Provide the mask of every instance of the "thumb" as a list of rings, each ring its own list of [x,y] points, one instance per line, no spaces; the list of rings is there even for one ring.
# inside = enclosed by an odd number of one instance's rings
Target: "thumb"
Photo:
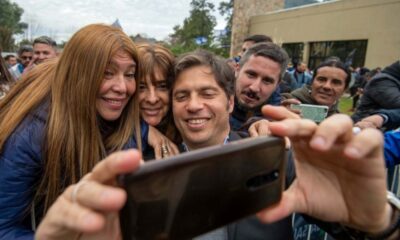
[[[297,197],[302,195],[296,194],[296,184],[296,179],[289,189],[283,192],[281,199],[278,203],[263,210],[257,213],[257,217],[263,222],[270,223],[278,221],[290,215],[295,212],[305,212],[301,208],[303,201]]]

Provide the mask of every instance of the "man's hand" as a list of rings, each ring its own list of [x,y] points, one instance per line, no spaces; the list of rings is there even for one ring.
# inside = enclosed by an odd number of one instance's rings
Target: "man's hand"
[[[118,213],[125,203],[126,199],[126,195],[125,191],[117,187],[115,179],[117,175],[133,171],[138,168],[141,158],[141,154],[135,150],[116,152],[100,162],[94,167],[93,171],[84,177],[79,183],[69,186],[50,208],[37,230],[34,238],[38,240],[67,239],[121,239],[120,232]]]
[[[348,116],[337,114],[327,119],[318,126],[310,120],[288,119],[278,122],[272,122],[268,125],[272,134],[289,137],[293,145],[296,170],[297,177],[288,190],[285,191],[279,204],[263,211],[257,215],[266,222],[272,222],[287,216],[295,212],[304,213],[324,221],[339,222],[347,226],[372,233],[376,233],[383,230],[390,224],[391,208],[386,199],[386,178],[383,154],[383,138],[379,131],[372,129],[365,129],[357,135],[352,134],[352,121]],[[276,116],[289,116],[293,114],[285,109],[269,106],[265,106],[263,110],[264,115],[271,117]]]
[[[377,114],[375,114],[370,116],[369,116],[356,123],[355,126],[361,128],[359,129],[372,128],[378,129],[381,128],[383,125],[384,119],[381,115]]]

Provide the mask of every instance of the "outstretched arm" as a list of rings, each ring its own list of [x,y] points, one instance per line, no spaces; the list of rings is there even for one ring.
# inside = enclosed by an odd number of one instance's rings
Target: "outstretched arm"
[[[356,135],[352,135],[352,121],[348,116],[337,114],[327,119],[318,126],[309,120],[287,119],[280,122],[272,122],[269,127],[271,132],[276,135],[289,137],[293,145],[297,178],[289,189],[285,191],[279,204],[258,214],[261,219],[267,222],[272,222],[296,212],[306,214],[324,221],[335,222],[370,233],[377,233],[386,229],[390,224],[392,210],[386,199],[386,178],[383,154],[383,141],[382,134],[376,129],[367,129]],[[286,109],[267,106],[262,109],[264,114],[269,116],[290,115]]]

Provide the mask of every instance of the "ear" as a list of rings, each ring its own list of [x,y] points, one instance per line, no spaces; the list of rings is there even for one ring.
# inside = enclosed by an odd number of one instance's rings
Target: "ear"
[[[239,63],[236,63],[235,68],[235,78],[237,78],[239,74],[240,71],[240,67]]]
[[[229,97],[228,104],[228,110],[230,114],[233,112],[234,106],[234,95],[232,95]]]

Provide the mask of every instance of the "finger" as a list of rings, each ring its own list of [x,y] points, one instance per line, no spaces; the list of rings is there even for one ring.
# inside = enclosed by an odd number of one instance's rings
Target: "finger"
[[[248,130],[248,134],[249,132],[250,137],[256,137],[260,136],[258,134],[258,132],[255,126],[253,125],[252,124]]]
[[[314,133],[317,127],[316,123],[310,120],[306,119],[288,119],[278,122],[271,122],[269,126],[269,128],[272,134],[284,137],[296,138],[297,137],[305,137],[312,136]]]
[[[169,144],[169,148],[172,155],[176,155],[180,154],[178,147],[173,143],[171,141]]]
[[[105,219],[102,215],[83,206],[78,204],[74,204],[69,201],[63,194],[57,200],[52,206],[49,210],[41,225],[48,226],[43,230],[52,235],[56,235],[61,233],[65,233],[65,231],[89,233],[95,232],[99,230],[103,227],[105,223]]]
[[[300,207],[303,200],[299,198],[302,194],[294,194],[297,190],[293,187],[297,184],[295,181],[290,188],[282,193],[281,199],[278,204],[265,209],[257,213],[257,217],[263,222],[267,223],[271,223],[282,219],[286,217],[295,212],[304,212],[304,209],[301,209]]]
[[[162,151],[161,146],[162,145],[158,144],[157,145],[153,147],[154,151],[155,159],[161,159],[162,157]]]
[[[281,106],[276,106],[266,105],[262,107],[262,112],[264,116],[269,117],[275,120],[294,119],[300,119],[300,116],[292,112],[286,108]]]
[[[141,154],[135,149],[130,150],[115,152],[103,160],[98,163],[94,168],[90,176],[90,180],[97,181],[101,183],[107,182],[115,179],[118,174],[126,173],[131,172],[138,168],[141,158]]]
[[[116,211],[120,210],[123,206],[126,200],[126,195],[125,191],[119,188],[105,185],[92,181],[87,181],[79,187],[79,191],[75,192],[75,199],[72,199],[72,196],[78,185],[73,185],[65,191],[65,197],[69,199],[72,203],[74,201],[79,204],[90,209],[93,209],[104,212],[111,211]]]
[[[383,142],[384,142],[382,133],[378,130],[369,128],[362,131],[358,134],[353,137],[351,141],[347,144],[344,150],[344,154],[349,157],[355,159],[363,159],[369,156],[375,157],[378,156],[382,156],[383,152]]]
[[[342,114],[336,114],[321,122],[316,131],[310,142],[311,148],[321,151],[325,151],[331,148],[332,145],[337,141],[342,142],[346,142],[352,138],[353,134],[352,127],[353,127],[353,123],[350,117],[346,115]]]
[[[293,98],[291,99],[287,99],[281,102],[281,105],[286,107],[290,107],[291,104],[295,104],[297,105],[302,103],[298,100]]]

